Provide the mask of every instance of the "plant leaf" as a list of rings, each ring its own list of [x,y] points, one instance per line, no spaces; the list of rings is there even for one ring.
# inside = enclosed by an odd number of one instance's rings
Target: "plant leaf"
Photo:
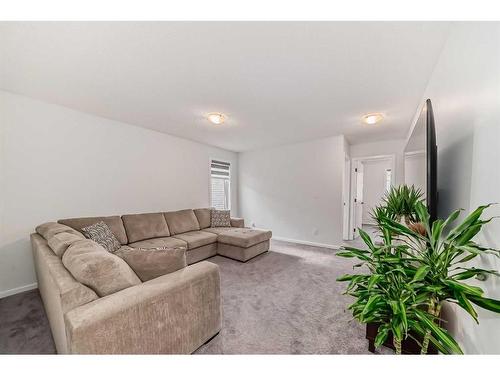
[[[348,281],[352,280],[355,276],[356,275],[352,275],[346,274],[336,279],[336,281],[342,282],[344,281]]]
[[[413,278],[412,282],[415,282],[423,280],[426,276],[430,269],[430,267],[426,265],[424,265],[417,269],[417,270]]]
[[[389,326],[386,324],[379,326],[377,335],[375,339],[375,345],[376,347],[380,347],[383,343],[384,344],[387,339],[389,331]]]
[[[488,298],[475,296],[468,296],[469,300],[478,306],[479,306],[487,310],[495,312],[500,313],[500,301]]]
[[[463,352],[458,344],[446,331],[442,329],[429,319],[425,314],[425,313],[419,310],[415,310],[415,314],[425,327],[429,329],[443,344],[450,348],[453,353],[463,354]]]
[[[477,319],[478,315],[467,298],[467,297],[464,293],[460,292],[456,291],[458,292],[455,292],[455,298],[457,299],[459,306],[460,306],[470,314],[479,325],[478,317]]]
[[[451,279],[446,279],[442,281],[444,282],[443,283],[451,288],[455,291],[458,291],[463,292],[469,295],[473,295],[481,297],[484,293],[484,292],[481,288],[469,285],[455,281]]]

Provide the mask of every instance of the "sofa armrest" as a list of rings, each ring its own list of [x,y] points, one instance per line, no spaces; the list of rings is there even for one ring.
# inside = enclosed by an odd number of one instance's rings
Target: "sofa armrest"
[[[231,217],[230,219],[231,223],[231,227],[235,227],[242,228],[244,227],[244,219],[242,218],[237,218]]]
[[[220,277],[218,266],[209,262],[201,262],[174,272],[126,289],[76,308],[65,315],[65,321],[70,353],[101,354],[186,354],[192,352],[217,333],[221,327]]]

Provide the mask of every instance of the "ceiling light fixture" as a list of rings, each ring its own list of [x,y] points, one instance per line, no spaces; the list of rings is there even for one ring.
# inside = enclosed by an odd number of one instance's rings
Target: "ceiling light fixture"
[[[218,125],[222,124],[226,120],[226,116],[224,114],[216,112],[211,112],[213,113],[208,113],[206,116],[209,121],[214,124]]]
[[[362,118],[365,123],[371,125],[375,124],[379,122],[383,119],[383,115],[380,113],[371,113],[363,116],[363,118]]]

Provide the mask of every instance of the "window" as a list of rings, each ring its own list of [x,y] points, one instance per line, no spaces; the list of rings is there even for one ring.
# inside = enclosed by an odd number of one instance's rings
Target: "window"
[[[211,160],[210,167],[211,183],[210,181],[211,201],[211,206],[217,209],[226,210],[230,210],[230,163],[216,160]]]

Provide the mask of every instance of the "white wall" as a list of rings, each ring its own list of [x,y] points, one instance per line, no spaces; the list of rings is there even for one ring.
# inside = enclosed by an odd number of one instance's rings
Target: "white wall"
[[[215,157],[232,162],[232,204],[233,214],[238,214],[237,195],[238,157],[235,153],[130,125],[92,116],[62,107],[33,100],[29,98],[0,91],[1,147],[0,184],[0,296],[35,282],[29,239],[29,235],[38,224],[65,217],[73,217],[147,212],[209,206],[209,157]]]
[[[405,140],[388,140],[382,141],[355,144],[350,146],[350,156],[353,158],[383,155],[396,154],[395,184],[398,185],[404,183],[404,157],[403,153],[406,142]]]
[[[492,202],[500,202],[500,153],[499,149],[500,135],[500,28],[499,23],[456,23],[453,27],[427,87],[424,98],[431,98],[433,106],[437,133],[438,163],[439,216],[443,217],[456,208],[463,208],[468,212],[481,204]],[[457,314],[451,323],[454,335],[462,345],[467,353],[491,353],[500,354],[500,314],[494,314],[478,308],[480,325],[476,325],[473,320],[459,309],[455,309]],[[478,239],[485,245],[500,249],[500,219],[487,226],[483,236]],[[500,299],[500,279],[492,277],[485,283],[480,283],[490,298]],[[500,261],[481,259],[479,263],[485,268],[500,270]],[[488,216],[500,216],[500,205],[489,209]]]
[[[413,185],[421,190],[423,194],[423,198],[427,197],[426,196],[427,188],[426,181],[427,183],[427,166],[426,162],[427,160],[425,151],[422,153],[412,153],[404,155],[404,164],[405,184],[409,185]]]
[[[241,153],[239,161],[240,211],[248,224],[254,223],[258,227],[272,228],[274,237],[332,245],[340,245],[342,240],[342,185],[345,151],[344,136],[337,136],[278,147]]]

